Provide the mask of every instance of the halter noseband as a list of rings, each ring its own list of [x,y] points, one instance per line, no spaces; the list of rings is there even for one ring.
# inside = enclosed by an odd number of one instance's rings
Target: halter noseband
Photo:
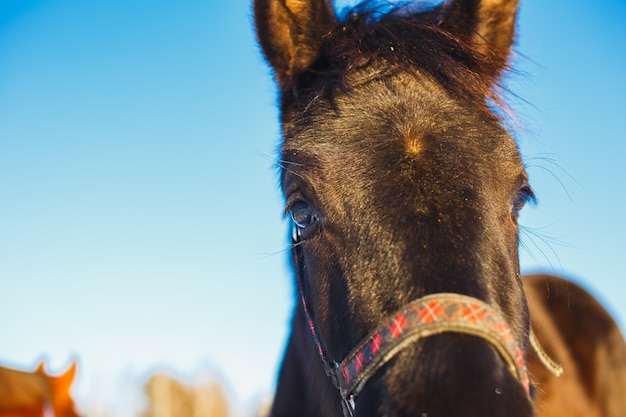
[[[506,321],[499,311],[476,298],[456,293],[439,293],[425,296],[406,305],[382,322],[355,347],[342,362],[329,361],[315,328],[314,322],[307,306],[303,283],[304,267],[297,258],[301,255],[298,246],[302,243],[295,234],[293,246],[294,264],[297,270],[298,288],[305,317],[324,367],[326,373],[340,393],[344,417],[354,416],[356,398],[370,378],[386,363],[407,346],[423,338],[449,332],[465,334],[479,337],[489,342],[498,352],[505,361],[512,374],[519,380],[530,397],[530,383],[523,352],[517,344]],[[531,329],[530,336],[531,346],[542,363],[557,377],[562,373],[562,367],[550,359],[539,344]]]
[[[344,416],[353,416],[355,407],[355,400],[371,376],[402,349],[422,338],[448,332],[467,334],[483,338],[495,347],[507,364],[509,369],[522,384],[528,395],[530,385],[523,354],[515,341],[507,323],[495,309],[475,298],[453,293],[438,293],[415,300],[384,321],[358,344],[341,363],[329,362],[317,334],[303,295],[302,302],[307,320],[326,372],[341,394]]]

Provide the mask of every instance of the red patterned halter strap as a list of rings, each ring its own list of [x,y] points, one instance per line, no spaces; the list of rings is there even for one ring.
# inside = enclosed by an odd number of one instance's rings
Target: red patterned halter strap
[[[384,321],[357,345],[341,363],[329,362],[317,334],[303,295],[302,301],[305,314],[326,371],[341,394],[344,416],[353,416],[355,408],[355,400],[371,376],[397,353],[419,339],[447,332],[467,334],[483,338],[495,347],[507,364],[509,369],[520,382],[530,396],[530,384],[523,353],[517,344],[506,321],[497,310],[476,298],[454,293],[438,293],[418,299],[408,304]]]
[[[422,338],[447,332],[463,333],[483,338],[495,347],[507,364],[510,370],[522,384],[527,393],[529,393],[529,379],[526,369],[523,353],[517,344],[507,323],[499,312],[485,303],[475,298],[453,293],[440,293],[423,297],[410,303],[385,321],[365,338],[336,368],[338,387],[344,397],[357,396],[367,381],[380,367],[408,345]]]

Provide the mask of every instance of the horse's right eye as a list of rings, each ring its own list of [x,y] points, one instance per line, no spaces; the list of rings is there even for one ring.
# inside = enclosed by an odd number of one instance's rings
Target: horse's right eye
[[[531,188],[527,185],[518,190],[511,204],[512,211],[517,216],[524,207],[528,202],[535,202],[536,198]]]

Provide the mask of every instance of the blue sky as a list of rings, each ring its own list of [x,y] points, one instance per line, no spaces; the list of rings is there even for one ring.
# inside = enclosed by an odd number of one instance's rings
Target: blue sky
[[[244,404],[271,392],[287,330],[292,291],[286,260],[287,228],[281,217],[281,202],[273,160],[279,137],[274,86],[254,40],[249,1],[111,1],[3,0],[0,9],[0,364],[28,369],[46,357],[53,372],[62,371],[71,357],[79,357],[81,367],[76,393],[83,410],[95,402],[112,404],[136,401],[119,397],[120,385],[130,377],[140,380],[158,365],[188,376],[209,369],[228,381],[234,399]],[[622,0],[583,2],[522,0],[515,74],[509,78],[509,87],[524,100],[511,99],[520,116],[516,131],[540,205],[523,212],[523,269],[565,273],[594,290],[623,324],[626,319],[624,256],[626,230],[623,156],[626,152],[626,2]]]

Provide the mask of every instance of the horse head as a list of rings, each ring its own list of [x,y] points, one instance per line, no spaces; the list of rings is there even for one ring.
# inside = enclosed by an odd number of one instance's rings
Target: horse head
[[[339,15],[326,0],[254,0],[257,33],[264,55],[273,69],[280,92],[282,138],[279,160],[286,212],[294,230],[292,252],[299,298],[272,415],[326,415],[389,416],[532,416],[532,387],[523,367],[530,333],[528,308],[521,282],[518,254],[518,213],[533,195],[516,142],[505,127],[498,86],[514,41],[517,4],[515,0],[452,0],[440,5],[380,6],[367,1]]]

